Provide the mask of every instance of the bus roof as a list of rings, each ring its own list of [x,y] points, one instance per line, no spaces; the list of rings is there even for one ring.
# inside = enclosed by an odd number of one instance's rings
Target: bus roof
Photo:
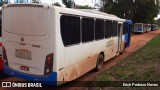
[[[100,18],[110,20],[122,22],[124,22],[127,20],[123,19],[122,19],[114,15],[101,12],[93,10],[85,9],[77,9],[67,8],[55,6],[50,5],[46,4],[37,4],[33,3],[35,4],[31,3],[17,3],[15,4],[6,4],[2,6],[5,7],[21,7],[19,6],[24,7],[33,7],[48,8],[54,8],[55,10],[56,11],[60,13],[71,14],[71,15],[82,16],[97,18]]]
[[[75,9],[78,10],[90,13],[97,14],[104,15],[112,17],[116,17],[119,18],[115,15],[109,14],[103,12],[95,11],[97,10],[85,9]]]
[[[109,14],[97,11],[91,10],[86,10],[82,9],[84,10],[76,9],[65,8],[61,7],[53,6],[55,9],[61,13],[70,14],[82,16],[99,18],[102,19],[100,18],[104,19],[116,21],[119,21],[124,22],[125,20],[126,19],[122,19],[114,15]]]

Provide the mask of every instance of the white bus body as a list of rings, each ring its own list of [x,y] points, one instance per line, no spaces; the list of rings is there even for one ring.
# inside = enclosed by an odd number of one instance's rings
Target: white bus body
[[[101,54],[104,58],[104,61],[106,61],[113,57],[118,53],[123,52],[125,44],[124,38],[126,36],[122,35],[123,31],[123,23],[125,20],[112,16],[113,17],[97,14],[84,12],[79,10],[63,8],[54,6],[43,5],[31,4],[9,4],[3,6],[3,46],[5,51],[4,54],[4,65],[5,65],[4,69],[5,73],[14,76],[24,78],[28,80],[37,81],[64,81],[59,84],[61,84],[64,82],[73,80],[83,75],[89,71],[95,68],[97,63],[97,59]],[[65,46],[62,37],[61,33],[62,26],[61,28],[61,23],[62,16],[71,16],[80,18],[80,25],[82,24],[82,18],[91,18],[95,20],[98,19],[116,21],[119,26],[119,30],[117,26],[117,35],[113,37],[105,38],[98,40],[92,40],[88,42],[82,42],[82,28],[80,27],[80,42],[73,44]],[[48,68],[47,67],[48,63],[52,64]]]
[[[147,24],[147,32],[150,32],[151,30],[151,24]]]
[[[146,32],[146,28],[144,24],[142,23],[135,23],[134,26],[134,32],[137,33],[135,32],[142,33]]]

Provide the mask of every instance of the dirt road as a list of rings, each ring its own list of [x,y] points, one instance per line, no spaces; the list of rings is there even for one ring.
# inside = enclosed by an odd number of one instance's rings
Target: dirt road
[[[142,34],[137,34],[133,36],[132,35],[131,42],[131,46],[125,50],[123,54],[116,57],[106,62],[105,63],[101,71],[97,72],[91,71],[79,78],[74,81],[91,81],[96,77],[111,67],[115,65],[119,62],[123,60],[126,57],[137,51],[137,49],[141,48],[142,47],[153,38],[158,35],[160,35],[160,30],[156,31],[154,31]],[[56,89],[59,90],[79,90],[83,89],[84,90],[88,90],[84,88],[70,87],[62,87],[65,86],[76,86],[76,83],[72,82],[70,82],[62,86],[60,87],[62,88],[56,87],[58,88],[54,88],[54,90]],[[8,77],[10,78],[2,79],[0,81],[24,81],[24,79],[17,78],[13,77]],[[3,88],[3,90],[9,90],[9,88]],[[20,90],[24,90],[27,88],[20,88],[22,89],[18,89]],[[53,90],[53,88],[49,88],[51,89]],[[17,88],[16,90],[18,90]]]

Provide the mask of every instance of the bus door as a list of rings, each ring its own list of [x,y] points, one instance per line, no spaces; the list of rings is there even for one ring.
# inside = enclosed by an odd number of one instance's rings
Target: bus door
[[[122,39],[123,29],[123,25],[124,24],[120,23],[118,25],[118,53],[122,52],[123,48],[122,50]]]
[[[132,29],[131,31],[132,28],[132,25],[130,24],[128,24],[128,31],[127,29],[128,33],[127,32],[128,36],[128,40],[127,40],[125,48],[129,47],[130,46],[131,34]]]

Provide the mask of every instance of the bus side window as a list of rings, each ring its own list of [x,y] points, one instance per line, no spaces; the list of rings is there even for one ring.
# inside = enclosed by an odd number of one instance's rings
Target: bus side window
[[[61,24],[61,34],[64,45],[65,46],[76,44],[80,43],[80,17],[69,16],[63,15],[62,14],[60,22]]]
[[[112,28],[113,32],[112,36],[117,36],[117,34],[118,22],[114,21],[113,21],[112,25],[113,23],[112,27],[113,25],[113,30]]]
[[[105,23],[105,38],[110,38],[112,33],[112,21],[110,21],[106,20]]]
[[[83,43],[91,41],[95,40],[94,39],[94,19],[88,18],[82,18],[82,41]]]
[[[98,20],[98,18],[95,22],[95,40],[104,39],[104,20]]]

